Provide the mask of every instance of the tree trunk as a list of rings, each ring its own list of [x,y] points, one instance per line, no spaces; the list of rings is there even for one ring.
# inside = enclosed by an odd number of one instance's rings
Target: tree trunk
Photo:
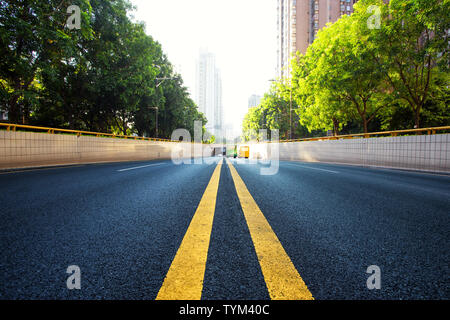
[[[340,135],[339,134],[339,121],[337,119],[333,118],[334,134],[336,136]]]
[[[30,107],[28,103],[25,103],[23,110],[22,117],[22,123],[23,125],[27,125],[29,124],[30,114]]]
[[[14,123],[19,123],[20,119],[20,110],[19,106],[17,102],[19,97],[18,95],[13,95],[9,101],[8,112],[8,116],[9,122]]]
[[[369,99],[364,99],[363,97],[363,101],[364,111],[361,116],[362,116],[364,131],[365,134],[369,133],[368,132],[368,123],[369,123],[371,119],[367,119],[367,100]]]
[[[421,106],[418,106],[415,111],[415,128],[418,129],[420,128],[420,118]]]
[[[123,135],[126,136],[127,134],[127,129],[126,122],[127,121],[123,120]]]
[[[363,117],[362,118],[363,122],[364,132],[366,135],[368,132],[368,122],[365,116]]]

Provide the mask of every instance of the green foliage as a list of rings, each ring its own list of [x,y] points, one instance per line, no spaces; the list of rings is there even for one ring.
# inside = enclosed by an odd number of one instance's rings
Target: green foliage
[[[156,136],[156,107],[158,109],[159,137],[170,138],[173,129],[184,127],[193,133],[194,120],[199,120],[206,124],[206,120],[189,96],[180,76],[175,74],[172,66],[162,51],[161,45],[146,34],[144,25],[132,22],[128,16],[132,7],[128,0],[79,0],[69,1],[54,0],[17,1],[0,1],[0,53],[2,57],[0,64],[0,108],[9,112],[9,118],[12,122],[105,132]],[[68,16],[66,12],[68,5],[78,5],[81,10],[81,30],[70,30],[65,26]],[[168,81],[157,87],[157,78],[174,78]]]
[[[243,123],[244,138],[251,139],[248,131],[263,128],[279,128],[285,130],[284,124],[274,125],[273,119],[289,119],[286,115],[286,105],[293,99],[298,125],[296,134],[303,132],[300,128],[306,128],[310,133],[333,130],[335,134],[359,131],[363,132],[384,130],[409,129],[415,126],[441,126],[450,124],[449,96],[449,60],[450,0],[391,0],[388,5],[381,0],[359,0],[355,6],[355,12],[350,16],[344,16],[335,23],[330,24],[319,32],[314,42],[308,49],[305,55],[299,54],[292,59],[292,70],[291,79],[281,79],[273,87],[257,110],[250,110]],[[375,5],[380,9],[380,26],[373,28],[369,23],[374,17],[374,11],[369,8]],[[285,93],[292,93],[292,98]]]
[[[449,61],[448,50],[448,31],[450,27],[450,4],[448,0],[443,1],[429,0],[391,0],[388,5],[376,1],[362,0],[356,7],[356,11],[353,18],[358,25],[363,27],[359,29],[358,36],[366,42],[365,46],[369,48],[370,54],[377,67],[381,71],[389,89],[394,98],[400,99],[409,105],[414,115],[415,126],[419,128],[421,114],[426,104],[431,102],[433,98],[430,94],[436,84],[435,78],[441,76],[438,74],[448,72]],[[366,8],[374,2],[382,8],[381,25],[379,29],[372,29],[364,28],[363,25],[367,18]]]
[[[281,139],[289,139],[291,128],[293,138],[307,134],[305,128],[298,123],[299,119],[297,114],[298,106],[294,96],[294,93],[286,83],[278,82],[273,85],[270,92],[265,94],[259,106],[251,108],[245,117],[243,123],[243,133],[241,137],[243,141],[270,139],[271,130],[278,130]],[[267,130],[267,137],[262,134],[261,130]],[[292,126],[290,126],[290,121],[292,117]]]

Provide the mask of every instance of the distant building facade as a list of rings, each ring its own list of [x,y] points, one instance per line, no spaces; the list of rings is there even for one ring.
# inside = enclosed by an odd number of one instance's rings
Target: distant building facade
[[[0,110],[0,121],[7,121],[8,119],[8,113]]]
[[[353,11],[353,6],[358,0],[278,0],[277,15],[277,25],[278,29],[277,36],[277,77],[282,78],[289,77],[291,68],[290,64],[290,60],[297,51],[304,54],[309,46],[315,39],[319,30],[326,26],[327,23],[337,21],[343,15],[350,15]]]
[[[208,121],[206,128],[209,132],[217,137],[223,137],[223,112],[222,89],[222,83],[220,71],[216,66],[215,54],[202,50],[197,62],[196,79],[196,102],[201,112],[204,113]]]
[[[248,103],[248,108],[256,107],[260,105],[262,97],[258,95],[253,95],[249,98]]]

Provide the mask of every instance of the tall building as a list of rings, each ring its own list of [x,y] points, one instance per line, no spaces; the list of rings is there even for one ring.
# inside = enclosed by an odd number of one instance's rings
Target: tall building
[[[256,107],[260,105],[262,97],[258,95],[253,95],[249,98],[248,103],[248,108]]]
[[[220,71],[216,66],[215,55],[212,53],[205,51],[201,51],[197,62],[196,83],[196,102],[201,112],[204,113],[208,121],[205,129],[218,138],[223,136],[223,113],[222,90],[222,83]]]
[[[278,6],[277,8],[278,12],[277,24],[278,28],[278,47],[277,54],[278,58],[277,65],[277,76],[281,78],[289,77],[290,71],[290,60],[297,51],[304,54],[309,46],[314,40],[318,31],[328,23],[337,21],[339,17],[346,14],[349,15],[353,12],[353,6],[358,0],[278,0]]]
[[[7,121],[8,119],[8,112],[4,111],[1,111],[0,109],[0,121]]]

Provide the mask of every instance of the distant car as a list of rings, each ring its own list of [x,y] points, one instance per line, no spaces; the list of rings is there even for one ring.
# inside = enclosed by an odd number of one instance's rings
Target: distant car
[[[250,150],[249,146],[241,146],[239,149],[239,156],[240,158],[244,158],[248,159],[249,157]]]
[[[215,147],[214,150],[214,156],[218,157],[222,157],[223,155],[223,148],[221,147]]]

